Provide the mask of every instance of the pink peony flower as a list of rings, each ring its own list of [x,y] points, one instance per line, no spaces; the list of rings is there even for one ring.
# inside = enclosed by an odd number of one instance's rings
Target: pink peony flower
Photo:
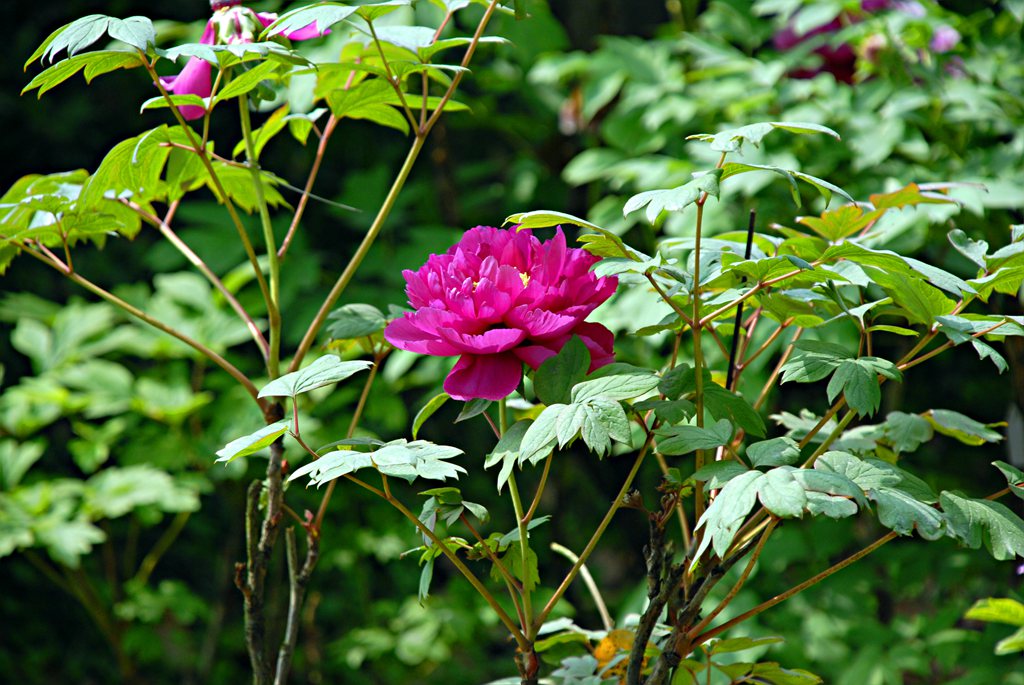
[[[246,43],[253,42],[258,34],[277,19],[277,14],[259,13],[242,6],[242,0],[211,0],[211,8],[214,12],[201,37],[200,43],[208,45]],[[161,82],[171,94],[194,94],[207,99],[211,94],[212,88],[211,82],[212,65],[204,60],[192,56],[188,61],[184,69],[176,76],[161,77]],[[318,32],[315,22],[305,27],[280,34],[291,40],[305,40],[325,35],[330,31]],[[188,105],[178,107],[184,118],[190,120],[202,117],[206,110],[199,106]]]
[[[529,231],[480,226],[467,231],[459,242],[442,255],[432,255],[418,271],[405,270],[409,303],[415,310],[388,324],[384,337],[397,348],[428,355],[461,357],[444,382],[444,389],[453,399],[504,399],[516,388],[523,376],[523,361],[535,370],[574,336],[579,336],[591,354],[590,371],[614,361],[613,334],[601,324],[584,322],[586,317],[613,294],[618,284],[615,277],[597,277],[589,268],[600,259],[581,249],[568,248],[560,227],[553,239],[542,242]]]

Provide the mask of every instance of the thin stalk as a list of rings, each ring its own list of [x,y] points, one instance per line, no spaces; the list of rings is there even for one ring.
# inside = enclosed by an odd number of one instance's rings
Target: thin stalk
[[[307,205],[312,193],[312,189],[322,164],[325,154],[327,145],[339,120],[331,113],[320,137],[315,157],[304,189],[298,203],[287,233],[278,251],[278,258],[283,260],[289,248],[303,216]]]
[[[545,462],[539,483],[536,490],[533,500],[530,507],[525,515],[524,519],[527,524],[531,521],[540,502],[549,474],[554,454],[553,450],[548,456]]]
[[[521,567],[524,577],[528,572],[529,547],[528,530],[528,521],[526,517],[514,473],[510,472],[507,483],[513,504],[519,536],[519,543],[521,559]],[[526,620],[524,628],[528,639],[532,640],[535,634],[533,628],[533,609],[530,589],[524,581],[521,592],[524,616]],[[498,403],[499,431],[499,439],[507,433],[508,423],[506,399],[502,398]]]
[[[580,568],[580,576],[591,595],[597,609],[601,617],[603,625],[606,631],[611,631],[614,627],[614,622],[609,612],[597,585],[585,564],[582,564]],[[550,543],[551,550],[567,558],[574,564],[579,561],[579,557],[569,549],[557,543]]]
[[[521,607],[517,597],[517,591],[521,592],[522,590],[520,585],[497,556],[494,553],[476,529],[471,523],[466,515],[462,514],[459,518],[479,543],[482,549],[484,554],[499,571],[502,576],[507,588],[510,598],[517,613],[521,626],[526,627],[527,623]]]
[[[719,626],[696,636],[693,640],[691,646],[698,646],[732,628],[812,586],[861,559],[896,537],[898,533],[890,532],[870,545],[796,586],[764,602]]]
[[[650,432],[623,484],[607,512],[581,553],[577,562],[573,565],[543,609],[539,612],[534,621],[535,630],[540,627],[571,584],[603,535],[615,514],[622,504],[623,499],[628,492],[646,456],[650,450],[654,439],[654,433]]]
[[[695,396],[694,401],[696,408],[695,420],[697,426],[703,428],[704,424],[703,372],[704,366],[701,333],[704,324],[700,317],[700,270],[702,227],[704,201],[698,201],[696,213],[696,231],[692,301],[693,305],[692,325],[694,352],[695,382]],[[704,492],[699,482],[695,490],[695,518],[699,520],[704,511],[705,505]],[[695,457],[695,470],[701,469],[705,463],[705,455],[704,450],[697,450]]]
[[[769,537],[778,523],[778,519],[773,518],[759,540],[746,566],[737,581],[719,604],[689,632],[691,636],[698,634],[708,626],[734,599],[746,582]]]
[[[484,599],[509,631],[521,649],[529,649],[530,642],[512,619],[477,577],[453,551],[448,548],[439,537],[414,514],[398,500],[392,496],[387,496],[382,491],[379,495],[397,509],[442,551]]]
[[[372,21],[367,21],[372,39],[380,57],[385,71],[388,82],[394,90],[400,101],[403,110],[413,130],[419,130],[419,125],[414,116],[407,102],[401,83],[394,76],[375,29]]]
[[[179,536],[191,516],[191,512],[185,511],[178,513],[147,555],[143,559],[133,579],[141,585],[146,584],[159,561]]]
[[[267,367],[271,380],[279,376],[280,345],[281,341],[280,288],[280,266],[272,223],[264,191],[260,168],[252,132],[252,127],[247,95],[238,96],[239,109],[242,133],[246,151],[246,158],[253,182],[268,260],[270,277],[268,307],[269,339],[269,351],[267,361]]]
[[[783,366],[784,366],[795,349],[795,345],[804,332],[804,328],[798,328],[793,337],[774,368],[753,406],[755,410],[759,410],[766,400],[769,393],[774,386]]]
[[[170,224],[181,200],[175,200],[169,207],[166,215],[161,219],[149,214],[137,206],[132,204],[128,205],[150,223],[218,290],[239,317],[243,321],[260,350],[265,360],[268,356],[269,348],[266,340],[254,321],[238,300],[226,287],[223,282],[209,267],[202,258],[197,255],[186,242],[179,237],[172,229]]]
[[[468,46],[460,65],[464,68],[468,67],[478,45],[481,37],[495,10],[499,4],[499,0],[491,0],[486,9]],[[439,119],[445,106],[454,94],[466,71],[457,71],[453,77],[451,83],[439,102],[438,106],[420,131],[422,136],[426,136]]]
[[[361,263],[368,253],[391,211],[425,142],[424,137],[416,137],[390,190],[366,234],[343,272],[337,280],[309,326],[288,368],[289,372],[296,371],[311,347],[319,331],[335,303],[350,282]]]
[[[146,69],[160,93],[167,103],[172,114],[185,134],[208,174],[235,227],[252,267],[263,298],[269,310],[270,306],[270,292],[251,241],[233,202],[226,192],[211,162],[205,146],[196,139],[195,134],[171,99],[154,68],[143,52],[139,51]]]
[[[206,346],[174,328],[156,319],[77,273],[70,272],[62,262],[57,262],[19,243],[18,245],[27,253],[53,268],[72,281],[136,318],[165,333],[181,341],[215,363],[241,384],[263,409],[266,403],[258,398],[258,390],[244,374],[224,358]]]
[[[370,391],[377,374],[383,356],[379,354],[370,370],[348,428],[346,438],[352,437],[364,411]],[[328,505],[331,499],[337,480],[331,480],[318,508],[314,523],[314,528],[319,531]]]

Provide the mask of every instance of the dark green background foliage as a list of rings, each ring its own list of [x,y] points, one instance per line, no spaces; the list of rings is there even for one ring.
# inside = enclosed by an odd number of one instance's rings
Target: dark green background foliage
[[[530,1],[531,20],[499,17],[490,29],[513,43],[483,48],[460,96],[474,111],[445,116],[345,301],[404,305],[402,268],[415,268],[474,224],[498,224],[512,212],[546,207],[585,216],[653,252],[655,229],[620,208],[636,192],[678,185],[716,161],[686,136],[766,120],[809,121],[832,127],[844,138],[768,136],[747,160],[791,166],[835,183],[859,200],[912,183],[979,182],[954,191],[960,210],[937,204],[899,213],[886,245],[969,277],[972,267],[944,238],[954,226],[997,247],[1009,242],[1009,224],[1024,222],[1024,75],[1020,2],[948,2],[915,21],[891,11],[845,29],[842,38],[862,47],[879,35],[889,37],[851,86],[827,74],[797,80],[786,73],[816,59],[806,48],[778,54],[770,40],[793,9],[832,15],[842,2],[737,1]],[[224,375],[196,363],[190,351],[134,324],[24,257],[6,274],[0,308],[3,394],[0,398],[0,489],[13,491],[19,475],[12,465],[34,461],[17,487],[52,519],[50,543],[0,559],[0,682],[115,683],[118,661],[88,613],[39,569],[48,555],[97,588],[93,601],[116,618],[120,656],[144,683],[245,682],[248,671],[233,564],[243,556],[242,503],[246,484],[263,467],[259,456],[215,467],[214,451],[260,421]],[[751,634],[786,637],[768,657],[843,685],[906,683],[1021,683],[1019,656],[995,657],[992,646],[1006,631],[960,618],[976,598],[1020,595],[1016,565],[940,542],[898,541],[748,625]],[[417,603],[418,555],[400,556],[419,543],[414,530],[385,504],[345,486],[328,511],[321,563],[313,579],[297,655],[295,682],[475,684],[510,674],[509,646],[496,642],[502,630],[472,590],[439,561],[427,605]],[[85,88],[77,78],[41,99],[17,94],[29,79],[19,65],[54,27],[91,12],[189,22],[158,27],[167,45],[198,33],[206,0],[165,3],[97,2],[3,4],[0,19],[10,29],[0,76],[1,184],[5,189],[24,174],[95,167],[113,144],[167,120],[166,109],[138,114],[138,104],[155,94],[142,72],[114,73]],[[908,372],[906,382],[884,384],[880,414],[952,408],[987,424],[1010,419],[1009,440],[973,448],[943,437],[907,457],[933,487],[986,493],[1003,487],[989,461],[1024,459],[1024,351],[1009,338],[1006,374],[962,348]],[[333,140],[315,192],[360,212],[314,202],[291,253],[281,306],[295,323],[284,335],[293,347],[384,196],[407,143],[394,131],[348,120]],[[76,253],[75,268],[101,284],[189,328],[222,350],[246,339],[225,307],[154,230]],[[878,523],[863,516],[854,520],[790,522],[769,542],[758,569],[730,612],[752,607],[878,537]],[[542,507],[556,514],[542,536],[579,551],[629,465],[569,451],[557,457]],[[371,395],[362,431],[387,440],[405,436],[414,413],[439,390],[445,361],[394,354]],[[642,607],[644,517],[628,511],[620,514],[589,565],[619,618]],[[759,174],[708,205],[707,225],[712,233],[743,229],[749,209],[757,209],[759,231],[824,209],[813,188],[802,188],[803,209],[795,211],[786,184]],[[494,503],[492,478],[478,476],[494,438],[481,420],[451,425],[459,409],[451,401],[424,427],[421,437],[464,448],[462,490],[468,500]],[[219,274],[243,263],[242,250],[213,196],[197,196],[180,211],[177,228]],[[324,396],[303,425],[324,443],[345,430],[360,385],[352,384]],[[292,184],[301,187],[314,151],[282,136],[269,145],[262,164]],[[769,403],[769,412],[826,409],[823,393],[787,386],[786,405]],[[645,339],[623,336],[616,342],[620,359],[642,364],[662,353]],[[626,292],[605,316],[612,328],[661,315],[641,311]],[[941,23],[955,26],[964,39],[949,55],[928,54],[928,37]],[[153,571],[126,583],[168,530],[180,532]],[[569,592],[578,625],[598,627],[598,616],[582,586]],[[664,235],[685,238],[693,223],[686,213],[664,222]],[[238,140],[234,118],[214,115],[214,138]],[[1017,298],[995,293],[991,310],[1019,314]],[[288,499],[298,512],[320,500],[293,487]],[[233,349],[230,359],[255,374],[260,361]],[[542,569],[569,566],[537,544]],[[743,381],[755,393],[768,372],[753,368]],[[47,510],[49,498],[67,498],[71,511]],[[474,27],[476,7],[458,21],[461,34]],[[279,621],[284,597],[271,594],[272,620]],[[11,525],[0,508],[0,554]],[[122,467],[120,484],[99,477],[111,466]],[[638,485],[652,493],[658,476],[651,471]],[[512,520],[503,503],[490,505],[500,520]],[[271,583],[280,590],[284,567],[276,565]],[[416,11],[433,19],[436,10],[422,2]],[[875,351],[891,359],[905,349]]]

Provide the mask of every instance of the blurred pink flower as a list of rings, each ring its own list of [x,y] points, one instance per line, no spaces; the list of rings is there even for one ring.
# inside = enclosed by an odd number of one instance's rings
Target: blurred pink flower
[[[260,32],[278,18],[276,14],[256,12],[242,5],[242,0],[211,0],[212,15],[200,39],[200,43],[205,45],[247,43],[253,42]],[[212,88],[211,82],[212,64],[193,56],[177,76],[160,77],[161,82],[170,94],[193,94],[203,98],[210,97]],[[305,40],[326,35],[329,31],[318,32],[315,22],[305,27],[280,34],[291,40]],[[184,118],[191,120],[203,117],[205,109],[199,106],[187,105],[178,107]]]
[[[933,52],[938,53],[945,53],[951,51],[960,43],[961,37],[960,33],[955,29],[947,25],[940,25],[934,32],[930,42],[930,47]]]
[[[600,259],[581,249],[568,248],[560,227],[553,239],[542,242],[529,231],[480,226],[467,231],[459,242],[442,255],[432,255],[418,271],[404,271],[409,302],[415,310],[388,324],[384,336],[394,347],[423,354],[461,357],[444,382],[444,389],[453,399],[504,399],[515,389],[523,377],[523,361],[535,370],[548,358],[556,354],[576,334],[591,353],[590,371],[614,361],[613,334],[601,324],[584,322],[586,317],[613,294],[618,284],[615,277],[598,277],[589,270]]]

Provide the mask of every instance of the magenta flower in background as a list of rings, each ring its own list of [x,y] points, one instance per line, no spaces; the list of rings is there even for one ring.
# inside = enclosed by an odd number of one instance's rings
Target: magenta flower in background
[[[945,53],[951,51],[960,43],[961,37],[959,32],[950,26],[946,25],[941,25],[934,32],[930,42],[930,47],[933,52],[938,53]]]
[[[418,271],[404,270],[409,303],[415,310],[388,324],[384,337],[397,348],[428,355],[461,357],[444,382],[444,389],[454,399],[505,399],[522,380],[524,362],[535,370],[574,336],[579,336],[591,354],[590,371],[614,361],[613,334],[601,324],[585,322],[585,318],[613,294],[618,284],[615,277],[598,277],[589,270],[600,259],[579,248],[568,248],[560,227],[553,238],[542,243],[531,231],[480,226],[467,231],[459,242],[442,255],[432,255]]]
[[[200,43],[205,45],[247,43],[253,42],[258,34],[277,19],[277,14],[259,13],[242,6],[242,0],[211,0],[210,4],[213,14],[201,36]],[[193,56],[177,76],[161,77],[161,82],[171,94],[193,94],[205,98],[210,97],[212,90],[211,78],[212,64]],[[305,40],[326,35],[329,31],[318,31],[315,22],[303,28],[280,34],[292,40]],[[200,106],[186,105],[178,109],[186,119],[192,120],[204,116],[205,110]]]

